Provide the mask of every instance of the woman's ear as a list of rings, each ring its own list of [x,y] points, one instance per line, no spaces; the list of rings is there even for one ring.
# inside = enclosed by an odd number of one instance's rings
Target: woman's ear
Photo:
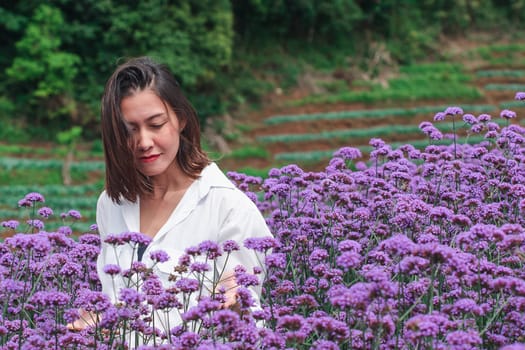
[[[186,119],[180,118],[176,115],[176,117],[179,123],[179,132],[182,133],[185,128],[185,127],[187,123]]]

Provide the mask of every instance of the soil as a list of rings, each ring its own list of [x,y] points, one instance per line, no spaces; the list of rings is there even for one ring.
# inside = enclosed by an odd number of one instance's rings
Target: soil
[[[243,135],[241,142],[231,143],[230,147],[234,149],[249,144],[263,146],[271,155],[266,159],[253,158],[244,160],[225,158],[220,161],[221,167],[231,170],[247,168],[264,169],[284,165],[274,160],[275,155],[283,152],[322,151],[335,150],[344,146],[354,146],[367,145],[370,140],[361,138],[320,140],[304,142],[284,142],[264,143],[258,142],[257,137],[268,135],[287,134],[317,133],[323,131],[364,128],[391,125],[417,125],[424,121],[432,121],[433,114],[427,114],[415,115],[409,118],[392,116],[383,118],[340,120],[319,120],[283,123],[278,125],[269,125],[264,123],[265,119],[273,116],[331,112],[385,108],[396,108],[426,106],[441,106],[467,104],[484,104],[493,105],[496,109],[492,116],[496,117],[500,110],[499,103],[513,101],[516,91],[483,91],[485,85],[491,83],[502,83],[525,84],[525,78],[480,78],[469,83],[473,86],[477,86],[484,93],[484,98],[480,100],[460,101],[429,100],[423,101],[411,101],[400,103],[383,103],[371,105],[360,103],[352,103],[322,104],[290,107],[288,103],[308,94],[298,89],[281,96],[273,95],[267,97],[267,102],[261,110],[242,113],[242,124],[248,124],[253,128]],[[383,138],[387,143],[427,138],[423,133],[415,134],[392,135],[388,138]],[[306,162],[298,163],[304,170],[318,171],[323,170],[328,163],[328,159],[317,163]],[[512,108],[520,115],[525,115],[525,103],[523,108]]]
[[[386,108],[412,108],[420,106],[446,106],[470,104],[486,104],[495,106],[492,116],[498,119],[501,108],[499,103],[513,101],[516,91],[494,91],[484,90],[485,85],[492,83],[525,84],[525,78],[479,77],[468,83],[481,90],[483,94],[482,99],[465,101],[437,100],[391,102],[387,101],[372,104],[358,103],[342,103],[312,104],[301,106],[291,106],[291,103],[314,93],[312,86],[316,84],[311,75],[307,77],[310,84],[302,84],[290,91],[272,93],[264,98],[261,110],[241,110],[234,114],[235,123],[251,126],[250,130],[233,142],[228,143],[231,149],[243,148],[247,145],[263,146],[271,154],[267,159],[253,158],[241,160],[226,157],[220,161],[222,168],[230,170],[248,168],[265,169],[282,165],[273,158],[279,153],[318,150],[334,150],[344,146],[358,146],[368,144],[369,139],[336,139],[302,142],[288,142],[262,143],[256,138],[267,135],[315,133],[322,131],[352,129],[393,125],[418,125],[423,121],[432,121],[433,114],[416,115],[410,118],[405,117],[367,118],[347,120],[317,120],[305,122],[292,122],[276,125],[264,124],[265,119],[279,115],[289,115]],[[476,57],[466,51],[497,42],[503,44],[515,43],[515,40],[504,38],[505,34],[489,33],[477,33],[466,39],[448,40],[439,45],[452,61],[459,63],[474,76],[476,71],[494,69],[525,69],[525,52],[512,52],[512,67],[499,64],[489,64],[481,57]],[[382,138],[387,142],[400,142],[427,138],[422,132],[417,135],[403,134]],[[307,170],[319,171],[325,169],[329,159],[315,163],[304,162],[298,165]],[[509,52],[493,53],[493,58],[509,57]],[[523,108],[512,108],[518,115],[525,115],[525,102]],[[392,68],[384,74],[392,78]]]

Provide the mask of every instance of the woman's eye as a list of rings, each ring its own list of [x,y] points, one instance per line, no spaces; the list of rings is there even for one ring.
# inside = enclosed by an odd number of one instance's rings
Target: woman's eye
[[[157,129],[161,128],[165,123],[161,123],[163,124],[155,124],[151,125],[152,128]]]

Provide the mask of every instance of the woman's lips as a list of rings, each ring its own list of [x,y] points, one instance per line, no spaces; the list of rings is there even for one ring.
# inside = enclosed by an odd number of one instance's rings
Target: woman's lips
[[[156,154],[158,155],[153,155],[145,157],[141,157],[140,160],[141,162],[145,163],[149,163],[155,161],[160,155]]]

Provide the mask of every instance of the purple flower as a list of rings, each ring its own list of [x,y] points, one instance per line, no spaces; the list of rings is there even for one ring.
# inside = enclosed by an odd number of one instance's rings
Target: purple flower
[[[516,112],[506,109],[505,109],[501,111],[500,116],[500,117],[509,120],[507,119],[512,119],[516,118]]]
[[[117,244],[122,244],[129,243],[133,245],[149,245],[153,239],[141,233],[137,232],[123,232],[123,233],[110,237],[109,234],[105,241],[111,244],[115,244],[114,241]]]
[[[374,289],[373,285],[370,283],[365,283],[359,282],[354,284],[349,289],[341,285],[337,285],[331,288],[328,292],[328,296],[330,301],[333,305],[342,309],[346,309],[350,310],[355,309],[365,310],[371,300],[372,293]]]
[[[312,348],[311,346],[310,349],[315,350],[339,350],[340,348],[337,343],[327,340],[317,340],[312,344]]]
[[[26,194],[25,198],[27,201],[36,202],[45,202],[44,196],[41,194],[37,192],[32,192],[27,194]]]
[[[451,107],[449,107],[444,111],[445,115],[451,115],[453,116],[463,114],[463,112],[462,108],[453,106]]]
[[[480,114],[478,117],[478,121],[482,123],[489,122],[491,120],[491,116],[488,114]]]
[[[360,150],[356,148],[352,147],[343,147],[336,151],[333,156],[342,158],[345,160],[352,160],[357,159],[362,157],[362,154]]]
[[[101,292],[97,291],[92,291],[87,289],[83,289],[78,292],[78,296],[75,302],[75,307],[80,307],[86,310],[86,311],[101,312],[105,311],[111,308],[111,303],[107,295]]]
[[[28,225],[37,229],[40,230],[44,228],[44,224],[43,221],[36,219],[31,219],[26,221]]]
[[[445,119],[446,115],[447,114],[443,112],[439,112],[434,115],[434,121],[443,121]]]
[[[515,99],[518,100],[525,100],[525,92],[517,92],[515,96]]]
[[[207,255],[205,256],[209,259],[214,259],[222,255],[222,251],[220,245],[215,242],[208,240],[200,243],[198,246],[200,254]]]
[[[344,322],[340,321],[328,316],[323,316],[321,317],[311,317],[310,321],[313,328],[318,334],[326,334],[327,338],[338,342],[342,342],[348,339],[350,333],[348,325]]]
[[[473,125],[473,124],[477,124],[478,122],[477,118],[474,115],[470,114],[464,114],[462,118],[465,123]]]
[[[43,307],[48,307],[65,306],[70,301],[70,297],[67,293],[59,292],[53,292],[42,291],[34,293],[30,299],[30,302]]]
[[[198,280],[194,279],[187,278],[183,278],[176,281],[175,286],[179,289],[184,293],[190,293],[198,291],[200,287],[199,282]]]
[[[479,134],[484,128],[483,124],[476,124],[472,125],[472,126],[470,130],[472,133]]]
[[[52,215],[53,215],[53,210],[51,208],[47,207],[43,207],[38,210],[38,215],[43,216],[41,217],[47,218]]]
[[[120,266],[112,264],[107,264],[109,265],[104,266],[103,270],[104,272],[105,273],[113,276],[118,274],[122,271],[121,270]]]
[[[235,273],[235,278],[238,285],[246,287],[253,286],[255,286],[259,284],[259,280],[257,276],[251,274],[236,268]]]
[[[75,210],[69,210],[66,214],[66,216],[70,217],[76,220],[78,220],[82,218],[82,217],[79,211]]]
[[[269,268],[283,269],[285,268],[287,263],[286,256],[284,253],[273,253],[266,256],[265,261],[266,266]]]
[[[525,350],[525,343],[513,343],[515,344],[511,344],[501,347],[500,350]]]
[[[244,245],[246,248],[261,252],[266,252],[270,250],[279,246],[277,240],[271,237],[264,237],[260,238],[256,237],[258,238],[248,238],[244,241]]]
[[[337,266],[342,267],[345,271],[358,268],[360,264],[362,259],[361,255],[357,252],[353,251],[344,251],[336,260]]]
[[[277,330],[284,333],[286,340],[292,342],[303,342],[310,333],[311,331],[311,327],[302,316],[298,315],[284,315],[278,319],[277,326]]]
[[[454,331],[447,334],[446,339],[447,343],[450,345],[462,346],[463,349],[472,348],[473,349],[477,347],[482,344],[482,340],[477,331],[471,330],[463,331],[459,329],[458,331]]]
[[[298,165],[294,164],[290,164],[285,166],[284,166],[280,169],[281,173],[281,176],[286,175],[294,177],[299,177],[303,175],[305,173],[304,172]]]
[[[378,138],[371,138],[369,142],[369,146],[370,144],[372,147],[377,149],[378,148],[384,147],[386,144],[382,139]]]
[[[163,263],[169,260],[170,258],[170,257],[165,251],[161,250],[157,250],[150,253],[150,258],[154,261],[161,263]]]
[[[477,316],[479,316],[483,313],[482,310],[473,299],[467,298],[463,298],[456,301],[453,306],[452,311],[451,311],[453,315],[460,316],[466,314],[471,313]]]
[[[233,252],[234,251],[238,251],[240,248],[237,242],[233,240],[226,240],[222,245],[222,249],[227,253]]]
[[[25,198],[22,199],[18,201],[18,206],[21,207],[31,207],[33,206],[33,202],[28,200]]]
[[[119,300],[131,306],[134,305],[138,305],[142,303],[145,299],[145,295],[132,288],[122,288],[121,290],[120,288]]]
[[[190,271],[198,273],[201,273],[212,270],[209,264],[202,262],[193,262],[190,266]]]
[[[2,221],[1,226],[6,228],[10,228],[11,229],[16,230],[19,225],[19,221],[15,220],[10,220],[6,221]]]
[[[71,235],[73,231],[72,231],[71,227],[67,226],[62,226],[58,228],[58,233],[62,234],[63,235],[67,236]]]

